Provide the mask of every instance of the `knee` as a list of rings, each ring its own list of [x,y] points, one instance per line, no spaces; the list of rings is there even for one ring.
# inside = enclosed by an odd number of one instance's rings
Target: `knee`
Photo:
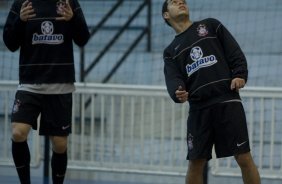
[[[58,153],[62,153],[66,152],[67,148],[67,137],[52,137],[51,139],[53,144],[53,148],[52,146],[54,152]]]
[[[24,128],[14,126],[12,129],[12,140],[16,142],[22,142],[26,140],[27,140],[28,132],[30,132],[26,129],[22,129]]]

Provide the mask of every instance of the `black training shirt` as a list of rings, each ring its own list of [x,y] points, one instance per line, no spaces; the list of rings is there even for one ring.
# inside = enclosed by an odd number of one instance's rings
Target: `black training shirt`
[[[69,0],[74,15],[70,21],[58,20],[54,19],[59,16],[57,10],[64,5],[62,0],[28,0],[32,3],[36,16],[24,23],[20,18],[20,12],[22,5],[25,0],[15,0],[8,15],[5,26],[4,25],[3,39],[6,45],[11,51],[15,51],[20,48],[19,71],[19,79],[21,84],[44,84],[61,83],[73,83],[75,80],[73,50],[73,41],[79,46],[84,46],[87,42],[89,38],[89,32],[83,13],[77,0]]]
[[[234,78],[242,78],[247,81],[248,72],[246,59],[238,44],[229,32],[218,20],[209,18],[201,21],[195,22],[186,30],[175,37],[171,44],[164,50],[164,71],[167,89],[171,97],[175,102],[179,102],[175,95],[175,91],[181,86],[189,93],[188,99],[190,106],[190,110],[203,108],[213,104],[230,100],[240,99],[238,92],[230,90],[231,80]]]

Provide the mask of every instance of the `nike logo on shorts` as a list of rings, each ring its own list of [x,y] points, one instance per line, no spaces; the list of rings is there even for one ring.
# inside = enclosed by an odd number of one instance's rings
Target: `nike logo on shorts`
[[[56,177],[64,177],[65,175],[64,174],[62,175],[57,174]]]
[[[237,147],[239,147],[246,143],[248,141],[245,141],[241,143],[237,143]]]
[[[65,126],[63,126],[62,129],[65,130],[69,128],[71,126],[69,125]]]
[[[20,166],[16,167],[16,169],[20,169],[25,167],[25,165]]]

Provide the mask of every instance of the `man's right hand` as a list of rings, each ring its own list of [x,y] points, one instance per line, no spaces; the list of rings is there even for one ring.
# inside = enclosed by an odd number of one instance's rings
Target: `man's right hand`
[[[20,19],[25,22],[29,19],[34,17],[37,15],[34,12],[34,10],[32,6],[32,2],[30,2],[27,0],[22,4],[20,12]]]
[[[181,87],[183,86],[179,86],[175,93],[176,94],[176,98],[182,103],[186,102],[188,99],[188,92]]]

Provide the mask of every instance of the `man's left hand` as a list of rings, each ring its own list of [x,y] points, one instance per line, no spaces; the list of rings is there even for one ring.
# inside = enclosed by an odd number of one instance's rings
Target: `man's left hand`
[[[66,0],[65,6],[60,7],[60,10],[57,12],[60,16],[61,14],[61,17],[57,17],[56,20],[63,20],[67,21],[71,20],[73,16],[73,12],[71,7],[69,3],[69,0]]]
[[[241,78],[234,78],[231,82],[231,90],[232,90],[236,89],[234,90],[239,91],[239,89],[243,88],[245,85],[245,80]]]

